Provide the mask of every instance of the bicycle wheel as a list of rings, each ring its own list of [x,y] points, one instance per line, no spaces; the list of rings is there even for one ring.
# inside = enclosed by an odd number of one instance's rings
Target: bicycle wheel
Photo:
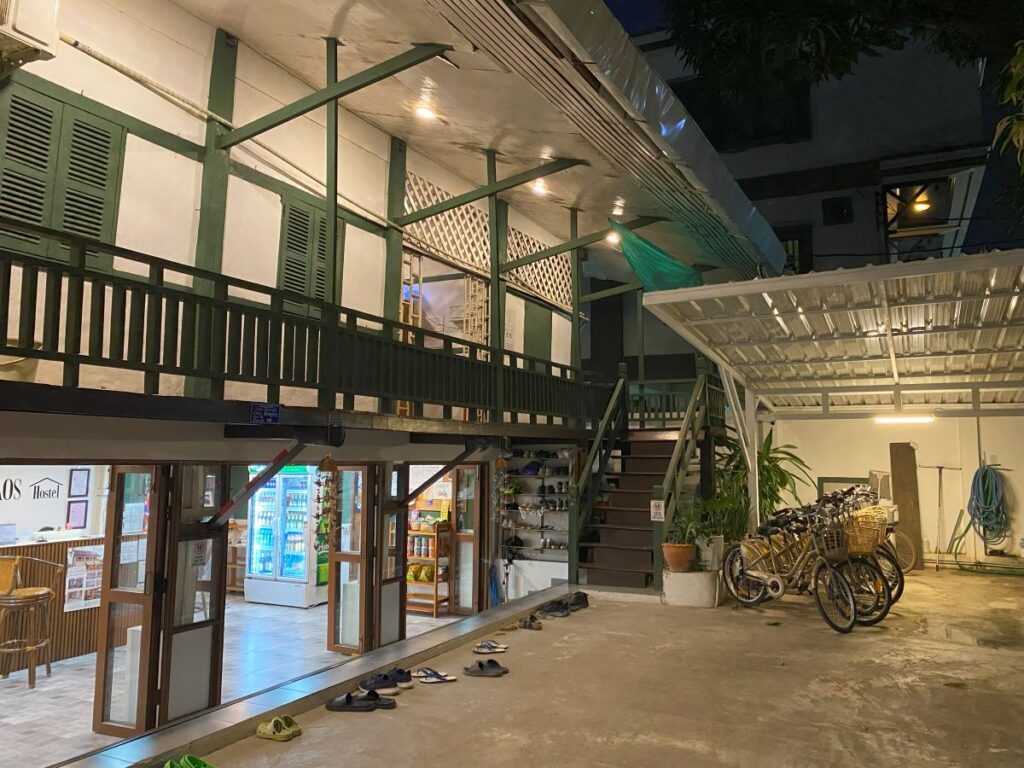
[[[881,571],[889,585],[892,595],[892,604],[897,603],[902,597],[905,586],[905,578],[896,558],[888,547],[883,546],[875,550],[875,563]]]
[[[917,562],[917,550],[912,540],[905,534],[897,529],[893,531],[890,538],[890,542],[894,552],[900,569],[904,574],[907,573],[915,567]]]
[[[871,626],[879,623],[888,615],[893,601],[889,584],[879,567],[866,558],[855,558],[839,565],[839,570],[846,579],[853,591],[857,607],[856,623],[863,626]]]
[[[851,631],[856,623],[857,615],[856,603],[852,589],[842,574],[826,562],[822,561],[815,568],[814,585],[814,597],[820,614],[827,624],[837,632],[846,633]]]
[[[726,551],[723,556],[723,577],[728,590],[739,603],[746,606],[753,606],[763,601],[767,593],[767,589],[764,583],[744,575],[742,556],[739,544],[735,544]]]

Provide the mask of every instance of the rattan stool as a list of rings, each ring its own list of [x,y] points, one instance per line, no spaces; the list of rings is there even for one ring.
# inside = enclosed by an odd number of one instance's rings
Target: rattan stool
[[[36,668],[40,662],[45,664],[47,677],[51,672],[50,616],[52,612],[55,594],[64,566],[35,558],[21,557],[0,557],[0,677],[5,679],[10,676],[11,656],[22,653],[26,654],[29,689],[35,688]],[[50,586],[24,585],[24,570],[30,566],[35,570],[40,569],[51,571]]]

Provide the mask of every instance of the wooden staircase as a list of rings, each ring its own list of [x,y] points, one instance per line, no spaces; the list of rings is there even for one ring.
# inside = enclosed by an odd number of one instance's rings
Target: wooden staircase
[[[593,504],[591,521],[581,535],[579,569],[586,574],[586,583],[592,585],[644,588],[650,586],[653,578],[653,530],[650,514],[651,492],[654,486],[662,483],[670,462],[678,433],[670,429],[629,430],[626,436],[618,441],[619,457],[612,457],[613,469],[605,474],[606,487],[602,494],[606,500]]]

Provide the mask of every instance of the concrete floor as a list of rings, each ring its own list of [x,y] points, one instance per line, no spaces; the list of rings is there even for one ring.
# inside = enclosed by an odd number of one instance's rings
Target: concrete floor
[[[47,678],[40,668],[36,689],[28,690],[25,671],[13,673],[9,679],[0,681],[0,765],[42,766],[69,759],[90,750],[115,744],[119,738],[92,733],[93,700],[96,662],[95,652],[86,655],[54,663],[51,677]],[[345,661],[347,657],[326,650],[327,605],[303,609],[247,603],[240,596],[228,595],[225,617],[225,639],[222,701],[226,702]],[[444,616],[437,619],[411,613],[407,618],[407,636],[414,636],[460,618]]]
[[[431,666],[460,676],[455,684],[423,686],[401,694],[396,711],[338,715],[321,709],[301,716],[305,734],[283,745],[249,738],[206,757],[217,768],[315,768],[342,762],[362,766],[587,766],[755,766],[759,768],[819,766],[953,766],[995,768],[1024,766],[1024,580],[948,572],[919,572],[909,579],[905,597],[882,625],[839,636],[825,626],[808,597],[791,597],[757,610],[672,608],[650,603],[594,598],[592,607],[565,619],[546,620],[542,632],[515,631],[503,637],[512,649],[499,658],[512,672],[501,679],[466,678],[461,668],[475,659],[467,647],[435,659]]]

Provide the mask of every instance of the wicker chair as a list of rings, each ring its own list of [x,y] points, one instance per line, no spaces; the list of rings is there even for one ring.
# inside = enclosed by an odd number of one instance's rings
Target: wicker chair
[[[51,674],[50,620],[55,598],[65,566],[36,558],[0,556],[0,678],[9,677],[11,656],[21,653],[27,654],[29,688],[35,688],[37,666],[41,662],[45,664],[47,677]],[[26,573],[32,573],[31,581],[42,582],[38,584],[26,584]]]

